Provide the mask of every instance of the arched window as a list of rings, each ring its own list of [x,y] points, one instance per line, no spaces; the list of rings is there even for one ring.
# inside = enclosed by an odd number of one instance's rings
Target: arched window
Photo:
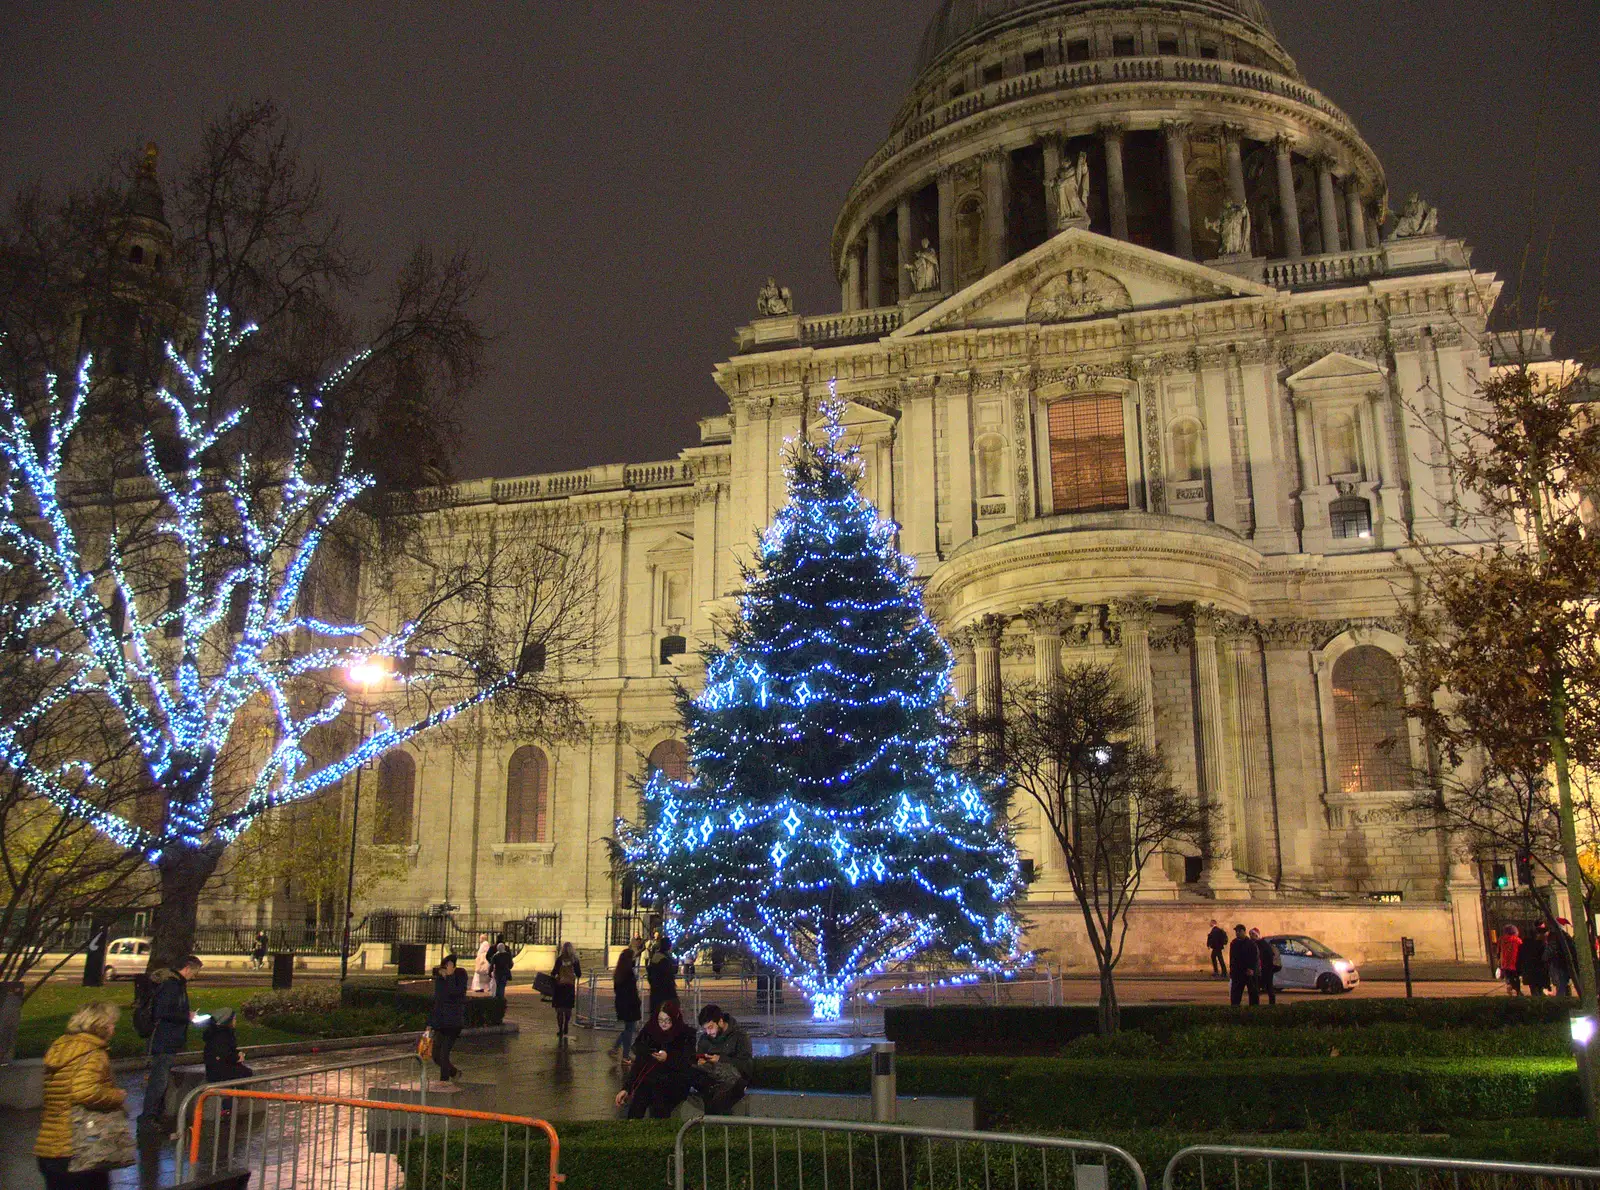
[[[665,740],[654,746],[647,759],[647,776],[657,771],[661,772],[670,780],[684,782],[690,778],[690,765],[688,749],[683,742],[676,740]]]
[[[143,264],[144,252],[142,245],[133,245],[129,252],[129,259],[131,263],[138,264]]]
[[[958,204],[955,215],[955,234],[956,260],[955,275],[957,288],[963,288],[983,277],[984,263],[984,213],[981,199],[973,194]]]
[[[415,763],[410,755],[402,751],[386,753],[379,762],[376,816],[373,832],[373,843],[406,845],[412,841],[412,822],[415,779]]]
[[[521,746],[512,754],[507,772],[505,843],[540,843],[548,841],[548,763],[544,753],[537,746]]]
[[[1375,646],[1363,645],[1342,654],[1334,666],[1332,678],[1336,725],[1338,777],[1340,789],[1347,794],[1400,790],[1410,786],[1402,710],[1402,681],[1398,663],[1390,654]]]
[[[978,445],[978,467],[981,498],[996,498],[1005,496],[1005,441],[1000,435],[990,434],[980,439]]]
[[[1201,446],[1201,429],[1198,423],[1190,418],[1175,423],[1171,431],[1172,479],[1176,482],[1192,482],[1202,480],[1204,476]]]

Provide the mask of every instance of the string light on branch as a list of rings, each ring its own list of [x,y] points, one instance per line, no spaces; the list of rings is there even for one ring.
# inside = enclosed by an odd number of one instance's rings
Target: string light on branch
[[[763,534],[727,645],[708,650],[705,686],[682,706],[693,775],[680,781],[655,771],[642,788],[642,821],[617,824],[623,852],[645,894],[666,904],[680,948],[719,944],[739,948],[801,987],[819,1018],[837,1018],[854,987],[929,950],[969,967],[992,968],[1014,956],[1021,935],[1009,908],[1021,889],[1016,852],[991,791],[978,788],[950,764],[951,728],[943,713],[954,661],[923,606],[912,561],[895,546],[896,529],[860,494],[861,458],[845,441],[844,405],[832,398],[821,407],[822,440],[790,443],[787,461],[789,499]]]

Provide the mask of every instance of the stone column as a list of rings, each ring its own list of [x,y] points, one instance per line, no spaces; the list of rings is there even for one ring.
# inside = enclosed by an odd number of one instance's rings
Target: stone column
[[[980,618],[972,627],[975,661],[975,686],[974,693],[975,707],[980,714],[998,714],[1001,706],[1001,682],[1000,653],[1001,639],[1008,622],[1007,617],[992,614]]]
[[[1138,740],[1142,745],[1153,748],[1156,744],[1149,638],[1150,627],[1156,606],[1154,600],[1138,598],[1113,601],[1110,606],[1111,615],[1120,627],[1124,678],[1129,694],[1139,702]]]
[[[1042,690],[1058,687],[1062,679],[1063,635],[1072,621],[1075,609],[1072,604],[1062,601],[1031,607],[1024,614],[1031,628],[1035,667],[1034,680]],[[1025,838],[1031,836],[1033,855],[1037,864],[1052,875],[1044,883],[1064,886],[1070,883],[1066,870],[1065,857],[1053,828],[1035,800],[1030,797],[1016,807],[1023,821]],[[1052,764],[1046,778],[1052,789],[1056,786],[1059,770]]]
[[[1058,197],[1055,180],[1060,168],[1062,147],[1059,138],[1053,135],[1045,137],[1041,143],[1043,160],[1043,173],[1046,204],[1047,238],[1054,236],[1059,230],[1059,214]]]
[[[1219,672],[1218,637],[1221,617],[1214,607],[1200,606],[1195,609],[1193,621],[1194,641],[1195,697],[1202,768],[1202,786],[1207,806],[1213,810],[1212,855],[1206,863],[1204,882],[1218,898],[1247,896],[1247,888],[1237,875],[1232,847],[1236,834],[1236,800],[1225,737],[1226,724]],[[1227,855],[1215,854],[1226,849]]]
[[[1226,161],[1226,196],[1228,201],[1248,206],[1247,193],[1242,160],[1242,146],[1243,128],[1236,125],[1224,125],[1221,129]]]
[[[1287,136],[1280,136],[1274,142],[1276,158],[1282,238],[1285,255],[1291,259],[1300,258],[1304,255],[1299,223],[1298,204],[1295,188],[1292,161],[1292,141]]]
[[[842,306],[845,312],[853,312],[859,309],[861,288],[861,250],[859,245],[853,245],[847,254],[846,272],[843,284],[844,288],[844,299]]]
[[[1260,877],[1276,879],[1278,866],[1273,844],[1270,778],[1261,760],[1266,734],[1264,697],[1260,656],[1255,635],[1244,625],[1236,625],[1229,639],[1238,740],[1239,790],[1243,821],[1236,824],[1236,846],[1243,846],[1244,869]]]
[[[1161,126],[1165,139],[1171,206],[1171,226],[1175,255],[1191,260],[1194,254],[1193,249],[1191,219],[1186,172],[1186,145],[1190,125],[1178,121],[1168,121]]]
[[[953,170],[947,168],[940,171],[938,177],[938,201],[940,281],[941,291],[947,294],[955,292],[956,252],[955,213],[955,175]]]
[[[1369,246],[1367,235],[1366,218],[1360,191],[1359,179],[1352,175],[1344,180],[1344,195],[1351,240],[1350,249],[1356,251],[1365,251]]]
[[[1341,251],[1337,203],[1335,192],[1332,159],[1321,155],[1316,161],[1316,167],[1319,197],[1319,211],[1324,253],[1332,253]]]
[[[973,633],[969,630],[963,630],[952,635],[950,640],[955,656],[955,663],[953,675],[954,693],[957,700],[963,702],[973,698],[975,690],[976,664]]]
[[[1126,189],[1123,159],[1125,127],[1119,124],[1104,124],[1100,129],[1105,150],[1107,191],[1112,237],[1125,241],[1129,239]]]
[[[911,198],[907,195],[901,198],[897,207],[897,283],[898,301],[907,302],[914,294],[914,290],[910,267],[914,257]]]
[[[868,308],[877,308],[882,305],[881,250],[881,220],[875,216],[869,220],[866,233],[866,303]]]
[[[1007,185],[1006,169],[1008,155],[1002,150],[993,150],[982,157],[982,177],[984,198],[986,246],[985,271],[991,273],[1000,269],[1007,263],[1008,250]]]

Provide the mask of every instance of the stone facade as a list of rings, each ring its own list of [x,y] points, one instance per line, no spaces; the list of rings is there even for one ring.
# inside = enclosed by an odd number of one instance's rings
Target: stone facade
[[[864,486],[919,564],[933,612],[958,647],[958,686],[982,702],[1002,681],[1089,659],[1117,665],[1147,706],[1145,732],[1164,749],[1176,779],[1218,807],[1216,859],[1171,855],[1148,876],[1129,951],[1133,965],[1190,965],[1220,900],[1266,929],[1304,929],[1357,958],[1389,956],[1406,932],[1426,958],[1477,958],[1483,947],[1476,874],[1454,862],[1445,840],[1398,815],[1421,744],[1380,708],[1397,697],[1396,576],[1419,544],[1472,541],[1438,428],[1491,364],[1478,345],[1500,284],[1469,266],[1466,246],[1435,234],[1379,239],[1386,189],[1382,168],[1344,113],[1302,80],[1256,0],[1158,0],[1126,5],[1074,0],[946,1],[930,30],[912,94],[848,196],[831,246],[841,285],[841,312],[808,318],[768,303],[715,373],[730,410],[701,423],[701,444],[672,461],[461,485],[453,499],[505,523],[554,503],[601,529],[609,628],[591,670],[572,678],[590,720],[584,739],[507,739],[491,709],[468,719],[453,741],[418,741],[409,878],[370,900],[418,909],[444,900],[489,915],[561,909],[566,936],[593,947],[622,895],[602,843],[657,747],[674,737],[673,682],[697,682],[696,654],[728,607],[756,534],[784,498],[780,452],[833,384],[867,460]],[[1075,963],[1087,961],[1053,844],[1025,814],[1019,839],[1037,875],[1029,897],[1035,940]],[[530,744],[545,757],[543,838],[505,842],[511,754]],[[1221,220],[1231,202],[1249,210],[1250,254],[1220,255]],[[1076,162],[1087,162],[1087,222],[1057,209],[1077,195]],[[1402,738],[1394,754],[1374,747],[1384,726]],[[923,239],[939,261],[936,279],[916,257]]]

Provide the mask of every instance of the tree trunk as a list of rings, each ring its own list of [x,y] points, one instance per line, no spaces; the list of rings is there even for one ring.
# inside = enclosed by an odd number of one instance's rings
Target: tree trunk
[[[1114,984],[1113,970],[1108,966],[1102,966],[1100,972],[1100,994],[1097,1019],[1098,1028],[1101,1035],[1107,1036],[1117,1033],[1120,1028],[1120,1009]]]
[[[159,862],[161,899],[152,933],[150,960],[147,969],[176,968],[193,950],[197,919],[199,896],[218,864],[220,853],[189,849],[175,852]]]

